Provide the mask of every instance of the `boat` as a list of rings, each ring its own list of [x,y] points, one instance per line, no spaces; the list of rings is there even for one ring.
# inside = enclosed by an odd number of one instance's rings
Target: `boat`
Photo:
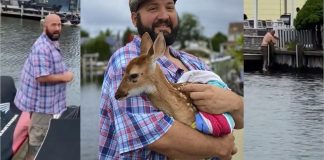
[[[39,150],[35,158],[37,160],[45,160],[43,159],[51,160],[58,159],[63,160],[80,159],[80,106],[67,106],[67,110],[57,119],[52,119],[50,122],[49,129]],[[21,159],[26,155],[28,144],[28,138],[23,139],[19,142],[13,140],[15,130],[19,119],[22,113],[13,103],[16,92],[16,89],[13,78],[9,76],[0,76],[1,90],[0,109],[1,129],[0,134],[1,146],[0,144],[1,152],[0,160]],[[20,145],[15,149],[13,149],[14,143]]]
[[[55,13],[60,16],[61,20],[61,24],[65,26],[80,26],[80,16],[76,14],[68,13]],[[44,23],[44,19],[41,19],[40,22],[43,23]]]

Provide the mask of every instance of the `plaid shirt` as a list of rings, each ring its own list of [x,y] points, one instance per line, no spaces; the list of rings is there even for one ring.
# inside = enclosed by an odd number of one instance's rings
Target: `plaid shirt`
[[[120,83],[127,64],[132,59],[139,56],[140,52],[140,37],[135,37],[132,42],[128,43],[125,47],[121,48],[114,53],[110,60],[106,71],[102,89],[100,108],[100,120],[99,153],[99,160],[108,159],[154,159],[166,159],[165,156],[148,149],[147,145],[152,143],[160,138],[170,128],[174,121],[174,120],[155,108],[154,108],[145,94],[127,98],[121,101],[118,101],[113,97]],[[203,64],[198,58],[183,52],[174,50],[170,47],[171,54],[183,62],[184,65],[190,70],[206,70],[209,68]],[[178,78],[183,74],[183,70],[179,68],[170,61],[164,56],[158,59],[158,62],[168,80],[174,83],[177,82]]]
[[[21,76],[21,82],[19,87],[14,101],[16,105],[20,110],[28,112],[36,112],[48,114],[55,114],[63,112],[66,108],[66,83],[39,83],[36,78],[52,74],[58,74],[67,71],[66,67],[61,56],[58,42],[51,41],[44,32],[36,41],[32,47],[28,57],[24,65]]]

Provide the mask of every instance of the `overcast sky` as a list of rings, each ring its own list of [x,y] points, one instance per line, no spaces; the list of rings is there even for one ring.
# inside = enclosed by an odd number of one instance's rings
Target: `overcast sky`
[[[229,22],[235,22],[242,21],[243,17],[243,0],[178,0],[176,4],[176,10],[181,18],[182,13],[188,12],[197,16],[200,23],[203,28],[203,34],[208,37],[212,36],[219,31],[227,35],[227,30]],[[130,17],[130,13],[128,4],[128,0],[81,0],[81,24],[82,28],[89,32],[91,36],[96,36],[100,30],[105,31],[108,27],[115,35],[119,31],[122,33],[128,26],[132,29],[136,30],[136,28],[132,25]]]

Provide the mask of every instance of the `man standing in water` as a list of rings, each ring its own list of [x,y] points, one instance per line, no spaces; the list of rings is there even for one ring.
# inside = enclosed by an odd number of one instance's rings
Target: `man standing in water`
[[[272,31],[267,32],[264,37],[261,44],[261,52],[263,55],[263,69],[261,69],[265,72],[267,71],[269,66],[268,65],[268,59],[270,58],[271,58],[271,52],[272,54],[271,48],[272,50],[273,46],[276,42],[278,38],[278,37],[275,36],[275,30],[270,30]],[[269,58],[268,57],[268,46],[270,47],[269,52]]]
[[[18,89],[14,102],[19,109],[24,112],[29,112],[31,116],[31,123],[28,130],[29,138],[28,152],[25,159],[30,160],[34,159],[37,152],[48,130],[50,119],[52,119],[54,114],[59,114],[66,110],[66,83],[72,81],[73,77],[73,72],[68,71],[61,55],[61,52],[58,41],[61,33],[61,21],[59,16],[55,14],[49,14],[45,19],[43,32],[33,45],[22,70],[20,86]]]

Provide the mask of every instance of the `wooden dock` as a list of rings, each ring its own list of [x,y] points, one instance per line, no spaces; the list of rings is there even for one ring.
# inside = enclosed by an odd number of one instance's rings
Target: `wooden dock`
[[[324,56],[323,50],[305,50],[300,46],[296,46],[296,51],[292,51],[282,50],[275,49],[274,53],[271,53],[273,58],[269,61],[273,63],[275,67],[282,66],[288,67],[294,69],[310,69],[323,70],[323,54]],[[261,70],[262,65],[263,61],[263,55],[261,54],[261,50],[253,49],[243,49],[244,57],[245,68],[249,70]]]
[[[93,78],[97,76],[103,76],[105,71],[107,67],[107,62],[98,61],[99,55],[99,53],[87,53],[89,54],[85,54],[81,57],[82,61],[81,63],[82,65],[82,78],[85,80],[88,76],[90,79],[90,81],[93,81]]]
[[[38,20],[44,19],[43,18],[51,12],[43,9],[43,8],[39,10],[38,9],[28,8],[24,8],[22,5],[22,7],[10,5],[2,5],[0,2],[0,12],[1,16],[19,17],[24,18]]]

